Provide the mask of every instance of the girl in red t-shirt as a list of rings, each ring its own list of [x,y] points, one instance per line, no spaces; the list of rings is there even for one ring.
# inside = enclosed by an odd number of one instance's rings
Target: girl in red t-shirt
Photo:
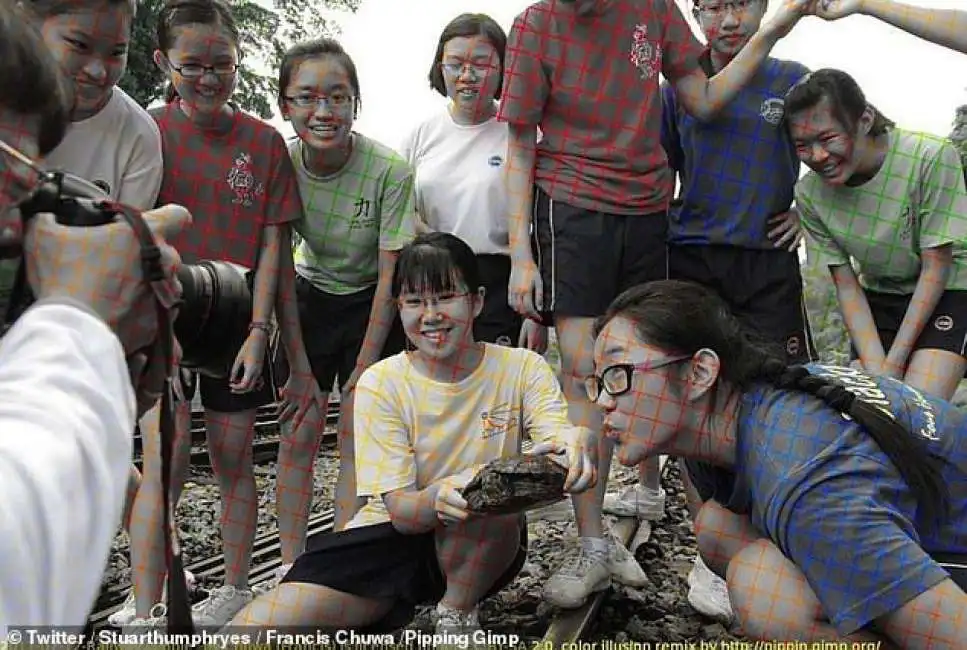
[[[248,578],[257,518],[257,499],[251,447],[257,407],[274,402],[273,380],[264,362],[271,333],[273,308],[279,306],[281,331],[292,368],[286,390],[290,400],[300,401],[297,411],[304,412],[318,393],[308,369],[295,310],[293,266],[289,247],[289,224],[301,217],[302,207],[291,162],[282,136],[271,126],[241,111],[230,99],[237,84],[239,34],[229,7],[218,0],[169,1],[159,16],[155,62],[170,81],[165,105],[152,111],[162,136],[165,170],[159,201],[183,205],[194,215],[191,229],[172,242],[186,264],[213,261],[225,262],[251,275],[252,317],[227,379],[181,372],[183,394],[176,419],[177,437],[172,463],[175,498],[180,494],[190,447],[190,403],[199,384],[205,412],[209,451],[222,494],[221,522],[226,580],[193,615],[198,626],[220,626],[252,599]],[[160,520],[162,504],[157,430],[145,431],[145,485],[136,502],[132,525],[132,560],[138,617],[131,625],[159,623],[164,613],[157,606],[164,574]]]

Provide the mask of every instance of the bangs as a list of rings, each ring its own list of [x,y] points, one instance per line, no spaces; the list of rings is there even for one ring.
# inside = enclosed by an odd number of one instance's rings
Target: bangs
[[[409,247],[402,252],[397,262],[393,286],[393,295],[398,298],[401,294],[430,294],[457,293],[469,290],[449,250],[424,244]]]

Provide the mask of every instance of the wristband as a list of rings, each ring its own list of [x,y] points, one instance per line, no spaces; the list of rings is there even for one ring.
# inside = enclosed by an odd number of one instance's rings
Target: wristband
[[[271,337],[272,332],[272,328],[269,323],[261,322],[253,322],[249,324],[249,331],[250,333],[257,330],[263,331],[267,336]]]

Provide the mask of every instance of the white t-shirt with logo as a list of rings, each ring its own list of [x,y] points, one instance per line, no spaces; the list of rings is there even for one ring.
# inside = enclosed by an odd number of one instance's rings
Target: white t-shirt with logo
[[[415,182],[417,210],[431,229],[456,235],[462,239],[478,254],[509,254],[508,219],[508,204],[504,176],[509,134],[508,125],[493,118],[483,124],[468,126],[455,124],[446,105],[437,112],[417,126],[403,141],[400,152],[415,169]]]
[[[144,210],[155,207],[163,176],[163,163],[161,137],[156,121],[120,88],[115,87],[111,98],[102,110],[90,118],[71,124],[63,140],[42,162],[47,169],[64,171],[81,177],[104,188],[112,199],[131,207]]]

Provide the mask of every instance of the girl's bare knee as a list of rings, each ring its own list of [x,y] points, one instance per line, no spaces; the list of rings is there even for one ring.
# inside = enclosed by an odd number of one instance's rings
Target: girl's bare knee
[[[520,547],[521,539],[520,528],[523,524],[520,517],[516,515],[472,519],[460,525],[444,528],[437,535],[437,554],[441,569],[446,576],[459,574],[462,581],[467,581],[467,573],[484,581],[495,580],[513,561]]]
[[[256,599],[238,614],[228,627],[313,627],[322,631],[363,627],[375,623],[389,612],[393,602],[361,597],[314,584],[292,582],[283,584]]]
[[[733,557],[758,538],[758,534],[747,517],[732,512],[713,500],[709,500],[702,505],[694,521],[697,548],[705,563],[716,573],[723,577]]]
[[[800,570],[769,540],[759,538],[738,552],[729,564],[726,577],[730,599],[736,617],[746,635],[752,639],[769,640],[792,638],[804,638],[812,632],[817,621],[822,620],[823,614],[817,598]]]

